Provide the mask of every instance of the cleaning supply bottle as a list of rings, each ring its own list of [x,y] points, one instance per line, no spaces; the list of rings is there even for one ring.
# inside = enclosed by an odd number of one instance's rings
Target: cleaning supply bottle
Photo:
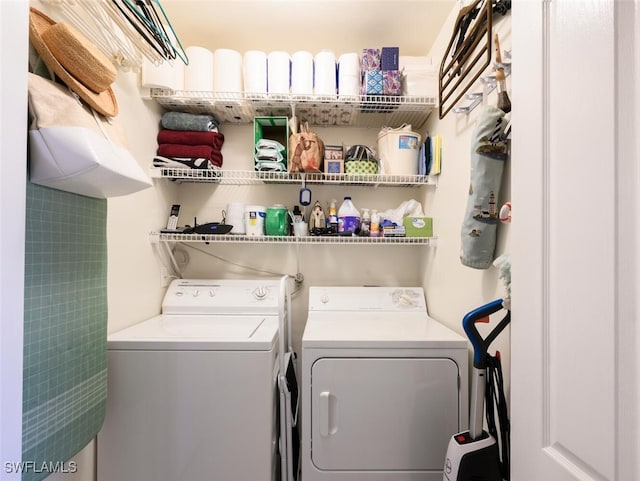
[[[298,205],[295,205],[293,211],[293,220],[295,223],[304,221],[304,218],[303,213]]]
[[[370,227],[370,237],[380,237],[380,218],[378,214],[377,210],[373,209],[371,216]]]
[[[329,211],[328,222],[328,226],[334,228],[335,232],[337,232],[338,228],[338,218],[336,204],[337,200],[333,199],[330,204]]]
[[[350,196],[346,196],[338,211],[338,232],[355,232],[360,226],[360,213],[353,203]]]
[[[295,205],[293,211],[294,212],[289,212],[290,218],[290,227],[289,231],[291,236],[295,235],[294,224],[302,222],[304,222],[304,217],[303,213],[298,205]]]
[[[363,212],[361,220],[361,226],[360,235],[365,237],[370,235],[370,231],[371,219],[368,208],[363,208]]]

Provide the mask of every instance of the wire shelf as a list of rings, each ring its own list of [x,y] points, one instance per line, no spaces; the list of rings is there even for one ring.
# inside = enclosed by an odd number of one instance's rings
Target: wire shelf
[[[396,175],[374,174],[350,174],[298,173],[235,170],[216,170],[179,168],[151,167],[150,172],[150,177],[168,179],[178,182],[192,182],[213,183],[231,185],[287,184],[295,184],[305,182],[309,184],[328,184],[351,185],[416,187],[435,184],[428,175]]]
[[[150,93],[153,99],[168,110],[213,115],[221,122],[232,123],[252,123],[255,116],[291,116],[294,111],[299,120],[318,126],[342,126],[379,127],[383,125],[396,125],[409,124],[420,129],[436,106],[436,98],[429,96],[386,96],[382,95],[313,96],[282,95],[257,97],[253,95],[238,93],[194,91],[177,91],[153,88]]]
[[[307,236],[303,237],[289,236],[253,236],[230,234],[219,235],[205,234],[154,233],[149,236],[154,240],[162,242],[216,243],[271,244],[311,244],[372,245],[432,245],[436,243],[437,237],[377,237],[343,236]]]

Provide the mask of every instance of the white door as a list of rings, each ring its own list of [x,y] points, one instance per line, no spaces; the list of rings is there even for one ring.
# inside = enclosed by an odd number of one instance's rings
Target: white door
[[[512,248],[513,288],[511,413],[512,429],[512,481],[614,480],[630,481],[639,479],[639,337],[637,297],[639,292],[639,174],[638,71],[638,0],[532,0],[513,3],[513,112],[512,199],[514,208]]]

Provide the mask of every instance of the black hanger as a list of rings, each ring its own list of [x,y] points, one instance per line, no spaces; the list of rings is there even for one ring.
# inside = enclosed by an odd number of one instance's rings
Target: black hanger
[[[129,0],[111,0],[122,15],[150,46],[163,58],[167,60],[172,60],[179,56],[183,62],[188,65],[188,58],[164,10],[158,0],[133,0],[135,5]]]

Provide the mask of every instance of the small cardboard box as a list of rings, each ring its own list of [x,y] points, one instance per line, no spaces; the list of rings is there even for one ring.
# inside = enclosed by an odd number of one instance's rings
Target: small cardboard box
[[[399,47],[383,47],[381,53],[381,70],[399,70]]]
[[[401,73],[397,70],[383,70],[383,95],[402,95],[402,90]]]
[[[362,54],[362,71],[371,70],[381,70],[381,50],[377,48],[364,48]]]
[[[324,172],[328,174],[344,174],[344,151],[342,146],[338,145],[325,145],[324,154]]]
[[[278,116],[274,117],[254,117],[254,151],[252,154],[252,158],[255,153],[255,147],[259,140],[266,139],[277,141],[284,146],[284,150],[281,153],[284,159],[284,167],[286,172],[288,163],[287,160],[289,133],[288,117],[284,116]]]
[[[404,226],[384,226],[382,229],[382,236],[385,237],[406,237],[406,230]]]
[[[428,217],[414,217],[408,216],[403,218],[403,224],[405,228],[407,238],[408,237],[433,237],[433,227],[432,218]]]
[[[383,76],[381,70],[368,70],[364,72],[363,81],[363,95],[379,95],[383,94]]]

